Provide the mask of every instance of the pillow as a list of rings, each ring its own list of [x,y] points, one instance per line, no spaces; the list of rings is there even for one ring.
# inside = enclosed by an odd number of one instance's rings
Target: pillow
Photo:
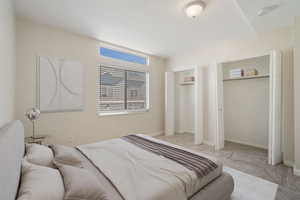
[[[72,147],[69,147],[61,145],[50,145],[50,148],[53,150],[54,154],[54,160],[62,164],[65,164],[75,166],[82,167],[82,162],[78,156],[78,153],[76,149]]]
[[[26,154],[25,156],[27,161],[34,164],[43,166],[48,167],[53,167],[53,162],[52,164],[53,158],[53,154],[52,150],[48,147],[43,145],[35,144],[26,144]]]
[[[97,178],[89,171],[83,168],[80,168],[55,162],[56,165],[60,172],[62,176],[65,189],[65,193],[64,200],[108,200],[108,199],[104,190],[101,184]]]
[[[20,186],[19,193],[17,200],[62,200],[64,196],[64,187],[61,175],[57,169],[41,166],[30,163],[25,159],[23,159],[22,166],[22,171],[21,182]]]

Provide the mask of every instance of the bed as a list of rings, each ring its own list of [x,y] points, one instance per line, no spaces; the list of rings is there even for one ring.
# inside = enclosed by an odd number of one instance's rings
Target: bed
[[[230,175],[222,171],[222,164],[215,160],[199,153],[191,151],[175,145],[167,143],[145,135],[133,135],[96,143],[77,146],[76,148],[70,148],[52,145],[52,149],[54,153],[54,162],[59,170],[64,183],[65,198],[67,192],[69,195],[68,187],[73,184],[72,192],[77,186],[77,190],[84,191],[86,196],[87,191],[92,190],[95,186],[106,194],[104,199],[115,200],[175,200],[229,200],[234,187],[234,181]],[[22,161],[24,164],[24,155],[25,151],[24,138],[24,130],[20,121],[15,121],[6,125],[0,129],[0,161],[1,165],[0,176],[0,200],[13,200],[17,198],[19,189],[22,184],[21,175]],[[88,180],[84,186],[84,175],[78,178],[76,183],[70,183],[70,180],[76,180],[76,174],[91,174],[97,183],[93,185],[93,181]],[[72,161],[66,165],[66,162],[58,158],[62,155],[66,156],[69,152],[68,160]],[[68,166],[72,162],[75,167]],[[87,189],[82,189],[88,185]],[[76,171],[71,173],[72,169]],[[69,185],[65,185],[68,181]],[[79,183],[82,182],[81,187]]]

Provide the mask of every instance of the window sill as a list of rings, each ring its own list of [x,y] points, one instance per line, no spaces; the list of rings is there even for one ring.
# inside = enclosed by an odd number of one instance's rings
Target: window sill
[[[101,116],[111,116],[124,115],[139,114],[149,112],[149,109],[142,109],[144,110],[129,111],[112,112],[98,112],[98,115]]]

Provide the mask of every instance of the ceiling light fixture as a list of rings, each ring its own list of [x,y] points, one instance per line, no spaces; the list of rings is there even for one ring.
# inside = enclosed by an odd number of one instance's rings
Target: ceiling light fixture
[[[184,9],[187,16],[194,19],[195,18],[199,16],[203,11],[206,5],[202,0],[195,0],[197,1],[193,1],[186,5],[185,9]]]

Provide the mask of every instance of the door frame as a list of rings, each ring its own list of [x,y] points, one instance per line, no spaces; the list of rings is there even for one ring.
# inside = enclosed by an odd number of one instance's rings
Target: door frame
[[[249,59],[262,56],[269,56],[270,60],[270,64],[269,68],[270,72],[269,85],[269,131],[268,135],[269,139],[268,144],[268,163],[272,165],[276,165],[282,161],[281,132],[281,117],[282,101],[281,97],[282,87],[281,78],[282,80],[281,67],[281,52],[279,51],[273,50],[265,54],[249,57],[233,60],[224,61],[220,62],[216,62],[213,64],[215,76],[214,77],[216,86],[215,87],[215,93],[216,91],[214,110],[215,114],[214,118],[216,126],[215,135],[215,150],[219,150],[224,148],[224,143],[225,139],[224,132],[224,110],[223,103],[224,105],[223,88],[223,68],[222,64],[228,62]]]
[[[283,160],[281,139],[282,141],[282,71],[282,55],[280,51],[275,51],[270,52],[270,87],[269,118],[269,137],[268,160],[268,164],[275,165],[279,163]]]
[[[175,100],[174,102],[175,94],[175,73],[173,72],[165,72],[165,128],[165,135],[168,136],[174,135],[175,131]]]
[[[216,75],[216,83],[215,81],[216,87],[216,95],[215,100],[216,106],[215,104],[216,120],[216,130],[214,140],[215,138],[215,148],[216,150],[220,150],[224,148],[225,144],[224,125],[224,110],[223,103],[224,105],[223,90],[223,68],[222,64],[215,63],[215,67],[216,67],[215,71]]]
[[[189,70],[194,70],[194,76],[195,80],[194,87],[195,106],[194,127],[194,144],[202,144],[204,135],[204,112],[203,108],[204,90],[203,78],[204,78],[203,72],[203,68],[196,66],[191,66],[187,67],[176,68],[166,72],[165,75],[165,132],[166,135],[175,135],[175,72],[181,72]]]

